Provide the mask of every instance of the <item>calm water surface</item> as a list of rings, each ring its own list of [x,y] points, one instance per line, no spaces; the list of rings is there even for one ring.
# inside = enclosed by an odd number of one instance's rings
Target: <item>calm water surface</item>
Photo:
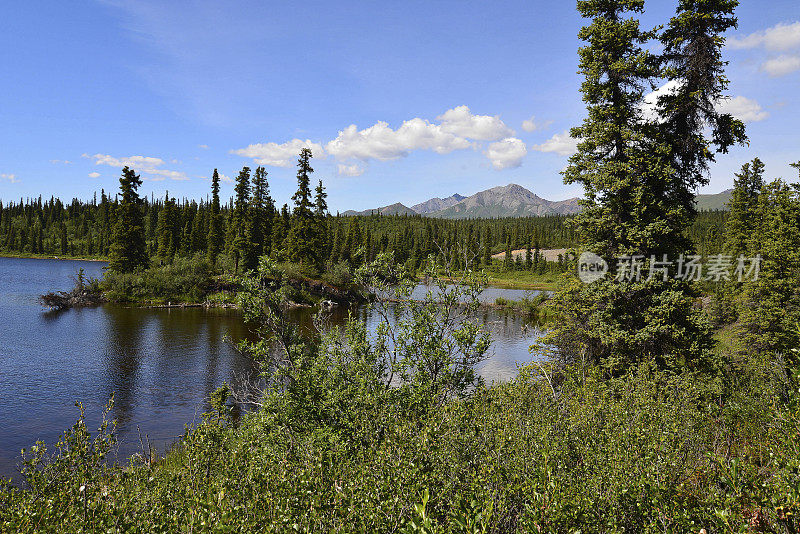
[[[235,351],[225,339],[240,340],[249,334],[237,311],[188,309],[148,309],[109,305],[97,308],[47,312],[36,299],[46,291],[70,289],[76,271],[82,267],[88,276],[102,276],[104,264],[97,262],[0,258],[0,477],[14,476],[22,450],[40,439],[51,445],[77,418],[76,400],[83,403],[90,428],[96,428],[103,405],[114,392],[115,406],[112,415],[118,422],[120,456],[127,456],[140,450],[139,433],[147,436],[160,452],[208,409],[205,400],[222,382],[235,382],[238,377],[256,372],[252,362]],[[480,365],[480,373],[488,380],[504,380],[514,375],[518,364],[530,361],[528,346],[539,336],[539,331],[514,314],[485,310],[480,317],[493,335],[492,356]],[[499,295],[519,300],[525,293],[512,290],[492,290],[485,300],[492,301]],[[368,310],[356,311],[372,325],[376,321]],[[308,311],[300,311],[297,320],[308,321]],[[344,317],[344,309],[333,320],[334,324]]]

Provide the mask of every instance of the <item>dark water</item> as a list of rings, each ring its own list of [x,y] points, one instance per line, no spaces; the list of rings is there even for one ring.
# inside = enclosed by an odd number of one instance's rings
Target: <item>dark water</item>
[[[0,258],[0,478],[15,475],[21,451],[40,439],[51,445],[77,418],[76,400],[83,403],[90,428],[96,427],[103,406],[113,392],[116,398],[112,417],[118,421],[119,453],[124,457],[140,451],[139,432],[161,452],[207,409],[206,400],[211,392],[225,381],[231,383],[255,371],[252,361],[236,352],[224,338],[240,340],[248,333],[237,311],[188,309],[142,309],[114,305],[49,313],[36,301],[39,295],[51,290],[71,288],[71,278],[81,266],[88,276],[101,276],[104,263],[90,262]],[[538,336],[538,331],[517,315],[486,310],[480,315],[493,337],[492,356],[479,367],[486,380],[504,380],[515,374],[518,363],[530,361],[528,347]],[[368,310],[355,311],[370,324],[376,322]],[[309,311],[298,311],[296,320],[309,321]],[[347,311],[341,309],[331,320],[340,323]],[[511,290],[501,290],[507,298],[521,298]]]

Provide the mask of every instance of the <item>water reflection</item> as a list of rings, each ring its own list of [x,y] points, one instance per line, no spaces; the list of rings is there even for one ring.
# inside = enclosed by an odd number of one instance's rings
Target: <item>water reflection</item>
[[[12,476],[19,461],[19,451],[40,439],[51,445],[78,418],[74,402],[82,401],[90,428],[97,427],[102,408],[112,393],[116,394],[113,416],[118,422],[121,455],[125,457],[139,450],[139,429],[161,451],[206,409],[206,398],[224,382],[234,383],[242,375],[255,377],[256,369],[252,361],[235,350],[225,339],[242,340],[251,334],[238,313],[230,310],[176,309],[147,309],[113,305],[48,313],[37,302],[38,295],[51,290],[66,290],[71,286],[70,276],[82,266],[89,276],[101,276],[103,264],[84,262],[0,259],[0,369],[0,476]],[[490,358],[479,366],[480,373],[489,380],[503,380],[515,375],[517,363],[529,361],[528,346],[538,337],[538,329],[524,318],[493,309],[482,309],[478,316],[494,337]],[[373,331],[380,319],[376,312],[358,307],[336,307],[328,319],[329,325],[342,325],[350,314],[364,320]],[[292,310],[292,318],[305,329],[312,327],[313,309]],[[522,298],[516,293],[503,292],[509,298]]]

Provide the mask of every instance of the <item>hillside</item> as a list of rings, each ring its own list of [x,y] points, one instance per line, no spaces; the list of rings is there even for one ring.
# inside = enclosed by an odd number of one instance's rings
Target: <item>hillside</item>
[[[506,186],[499,186],[475,194],[448,208],[429,214],[430,216],[451,219],[505,217],[519,217],[553,215],[559,214],[564,215],[577,213],[580,209],[577,197],[563,201],[551,201],[541,198],[525,188],[516,184],[510,184]]]
[[[367,216],[375,214],[386,215],[413,215],[417,214],[413,209],[409,208],[401,203],[396,203],[391,205],[378,208],[360,211],[348,210],[341,214],[347,216]]]
[[[570,215],[578,213],[581,209],[577,197],[561,201],[551,201],[540,197],[524,187],[516,184],[510,185],[494,187],[467,197],[457,194],[444,198],[435,197],[409,207],[401,203],[397,203],[382,207],[360,211],[351,210],[345,211],[342,215],[349,216],[378,214],[385,215],[419,215],[448,219],[520,217],[554,215]],[[717,194],[701,194],[696,197],[698,209],[704,211],[727,209],[727,204],[733,191],[729,189]]]
[[[696,196],[696,203],[698,210],[702,211],[723,210],[728,210],[727,204],[731,198],[733,190],[732,189],[728,189],[717,194],[700,194]]]
[[[436,197],[410,207],[417,213],[422,214],[428,214],[446,209],[458,203],[467,198],[457,193],[444,199]]]

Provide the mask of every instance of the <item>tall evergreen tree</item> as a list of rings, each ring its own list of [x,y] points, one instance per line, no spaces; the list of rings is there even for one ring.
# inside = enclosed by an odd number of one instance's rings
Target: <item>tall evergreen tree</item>
[[[321,179],[315,189],[314,202],[314,214],[316,218],[316,225],[317,225],[315,246],[321,258],[328,258],[330,253],[330,245],[328,223],[328,214],[327,195]]]
[[[170,198],[168,191],[165,197],[163,206],[159,213],[156,235],[158,243],[157,253],[163,262],[167,263],[171,263],[178,249],[179,243],[179,234],[180,230],[178,218],[178,208],[174,198]]]
[[[207,242],[207,253],[209,261],[212,265],[216,263],[217,258],[222,249],[224,240],[223,227],[223,222],[221,214],[220,198],[219,194],[220,190],[220,178],[217,170],[215,167],[212,178],[212,196],[210,208],[210,213],[209,230]]]
[[[777,180],[765,185],[758,196],[758,203],[755,214],[755,227],[748,246],[751,254],[758,254],[762,258],[758,280],[748,282],[745,291],[745,304],[740,315],[745,331],[745,339],[748,346],[757,351],[773,351],[786,355],[800,343],[797,327],[800,322],[800,226],[800,187],[792,187],[781,181]]]
[[[492,261],[491,248],[491,229],[487,226],[484,231],[483,248],[483,262],[486,267],[491,266]]]
[[[586,191],[582,212],[575,218],[583,248],[611,260],[611,270],[620,280],[605,279],[589,285],[573,284],[565,287],[556,299],[563,317],[549,338],[567,359],[585,358],[603,363],[613,372],[622,371],[642,357],[653,357],[664,367],[708,368],[711,341],[708,325],[693,305],[695,294],[688,283],[668,277],[637,277],[633,269],[626,273],[618,258],[629,258],[627,264],[643,259],[645,268],[686,251],[685,229],[694,216],[693,189],[706,180],[705,172],[714,149],[721,151],[744,139],[742,123],[712,111],[726,86],[720,54],[724,41],[720,35],[736,21],[730,16],[736,1],[710,0],[680,0],[678,10],[661,37],[665,51],[659,58],[647,50],[656,33],[642,30],[635,16],[644,10],[644,0],[580,0],[577,8],[591,23],[578,34],[588,45],[580,49],[580,69],[585,78],[582,89],[588,112],[585,122],[570,133],[581,141],[564,174],[566,183],[581,183]],[[653,118],[646,116],[645,92],[664,76],[672,82],[665,95],[658,99]],[[713,133],[711,141],[704,136],[707,125]]]
[[[302,148],[299,156],[297,176],[298,189],[292,197],[294,204],[292,215],[291,226],[288,237],[287,251],[290,261],[307,265],[318,266],[320,262],[320,252],[318,248],[318,229],[315,223],[310,185],[310,174],[314,172],[310,165],[312,154],[311,150],[307,148]]]
[[[321,180],[320,179],[316,188],[315,187],[314,206],[314,214],[318,217],[323,218],[327,216],[328,212],[328,207],[326,199],[327,199],[328,195],[324,188]]]
[[[120,180],[120,188],[121,198],[117,210],[117,216],[113,231],[109,262],[109,269],[118,272],[129,272],[148,267],[149,260],[146,250],[144,230],[144,220],[141,208],[141,200],[138,194],[138,189],[142,183],[140,177],[127,166],[123,168]]]
[[[272,236],[272,223],[274,207],[274,202],[270,196],[269,191],[269,185],[267,179],[267,173],[264,167],[259,166],[254,173],[253,182],[253,191],[251,203],[252,239],[254,245],[253,252],[256,256],[270,253]]]
[[[232,216],[231,241],[231,246],[234,259],[235,272],[239,271],[240,260],[244,260],[246,262],[252,258],[253,243],[252,242],[252,228],[250,218],[250,168],[245,166],[240,172],[236,179],[235,189],[235,199]],[[244,268],[249,268],[246,264]]]
[[[758,206],[758,196],[764,184],[763,179],[764,164],[756,157],[751,163],[745,163],[742,167],[740,172],[735,175],[734,188],[729,204],[728,219],[726,225],[726,233],[725,250],[729,255],[737,256],[745,254],[748,249],[748,242],[753,235],[757,224],[756,213]]]
[[[503,266],[505,271],[511,271],[514,265],[512,255],[511,241],[511,237],[508,237],[506,242],[505,249],[504,261]]]

